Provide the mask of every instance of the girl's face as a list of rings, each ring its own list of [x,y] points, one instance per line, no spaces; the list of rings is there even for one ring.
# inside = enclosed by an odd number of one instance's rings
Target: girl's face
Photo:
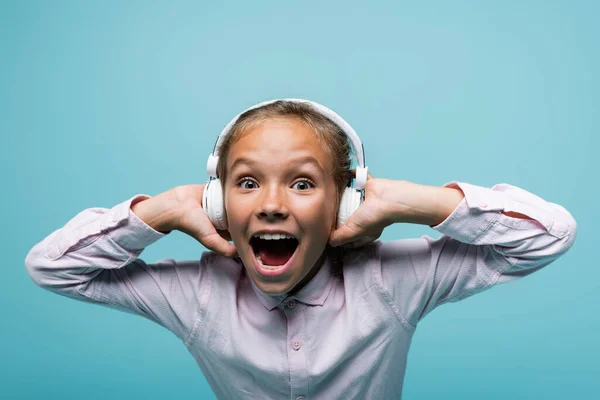
[[[231,237],[250,277],[263,292],[273,295],[279,295],[298,290],[312,278],[320,266],[331,231],[335,228],[336,212],[338,207],[336,190],[332,174],[332,161],[326,149],[320,145],[314,132],[300,120],[288,118],[278,118],[268,120],[252,128],[230,148],[227,163],[228,174],[224,191],[226,214]],[[290,260],[289,266],[272,276],[263,274],[257,262],[260,257],[266,265],[280,265]],[[257,233],[274,231],[292,236],[297,240],[260,240],[255,237]]]

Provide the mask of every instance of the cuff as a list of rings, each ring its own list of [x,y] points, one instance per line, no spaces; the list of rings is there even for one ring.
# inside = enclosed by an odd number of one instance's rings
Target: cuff
[[[499,211],[520,213],[533,219],[533,223],[557,238],[562,238],[576,230],[576,222],[568,211],[558,204],[548,202],[532,193],[512,185],[503,183],[495,185],[491,188],[482,187],[462,182],[451,182],[444,185],[444,187],[460,188],[465,196],[454,211],[449,215],[447,219],[432,228],[451,237],[466,243],[472,243],[484,234],[497,221],[507,227],[518,229],[530,228],[532,221],[512,217],[505,215]]]
[[[488,230],[490,226],[500,218],[501,213],[493,211],[499,211],[504,210],[505,197],[504,193],[495,191],[492,189],[469,184],[462,182],[450,182],[442,186],[445,187],[458,188],[463,191],[464,197],[452,213],[442,222],[432,228],[446,235],[465,243],[473,243],[483,234]]]
[[[114,207],[102,217],[101,225],[102,229],[110,229],[107,234],[112,240],[126,250],[139,251],[150,245],[168,234],[157,231],[140,219],[135,213],[131,211],[131,206],[136,203],[152,197],[144,194],[139,194]],[[111,229],[118,225],[122,225],[117,229]]]

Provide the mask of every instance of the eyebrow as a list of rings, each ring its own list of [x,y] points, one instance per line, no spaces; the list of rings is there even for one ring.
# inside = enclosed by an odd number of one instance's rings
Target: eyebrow
[[[289,164],[311,164],[315,166],[323,173],[325,172],[323,167],[314,156],[307,155],[303,156],[293,159],[289,160]],[[250,165],[260,164],[260,161],[245,157],[240,157],[234,161],[230,169],[233,171],[236,166],[244,164]]]

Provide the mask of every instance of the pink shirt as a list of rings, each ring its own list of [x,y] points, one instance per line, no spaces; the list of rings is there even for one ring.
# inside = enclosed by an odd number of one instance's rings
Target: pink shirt
[[[195,359],[219,399],[400,399],[410,341],[418,322],[437,306],[473,295],[494,285],[523,277],[551,263],[570,248],[576,238],[576,222],[567,210],[514,186],[502,184],[489,188],[456,182],[466,196],[446,220],[434,228],[443,235],[435,240],[428,236],[384,242],[379,241],[346,252],[341,270],[326,261],[313,279],[294,296],[269,296],[259,290],[247,276],[240,261],[205,251],[200,260],[178,261],[169,258],[148,263],[139,258],[142,250],[165,235],[152,229],[130,211],[131,203],[150,197],[138,195],[112,208],[88,208],[32,248],[25,261],[28,273],[36,284],[61,295],[143,316],[167,328],[180,338]],[[513,218],[502,214],[501,210],[519,212],[536,220]]]

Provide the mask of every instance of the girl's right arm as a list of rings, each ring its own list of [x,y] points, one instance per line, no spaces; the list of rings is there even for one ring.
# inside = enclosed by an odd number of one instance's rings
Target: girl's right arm
[[[172,259],[164,259],[150,265],[139,258],[144,248],[166,235],[170,230],[180,230],[194,237],[207,247],[223,254],[234,246],[216,233],[200,206],[204,185],[186,185],[152,197],[145,195],[137,195],[111,209],[101,208],[89,208],[79,213],[64,226],[53,232],[32,248],[26,256],[25,263],[28,274],[37,285],[58,294],[82,301],[101,304],[119,310],[143,316],[164,326],[186,342],[192,330],[199,310],[207,299],[206,270],[202,261],[177,262]]]

